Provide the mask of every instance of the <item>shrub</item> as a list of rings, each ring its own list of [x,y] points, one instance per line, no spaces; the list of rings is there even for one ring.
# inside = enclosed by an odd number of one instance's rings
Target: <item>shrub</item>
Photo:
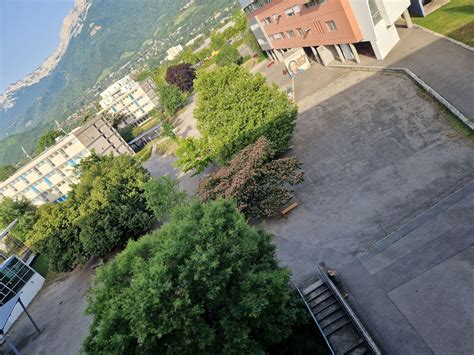
[[[269,140],[272,149],[278,152],[283,152],[288,148],[292,135],[297,112],[296,106],[288,100],[287,96],[279,90],[276,85],[268,86],[264,77],[259,74],[253,75],[239,66],[233,65],[228,67],[218,68],[211,72],[200,72],[195,82],[195,90],[197,94],[197,103],[194,115],[202,138],[196,139],[187,139],[181,142],[177,154],[179,158],[177,165],[184,171],[194,169],[198,172],[203,170],[211,161],[224,163],[246,146],[255,142],[259,137],[264,136]]]
[[[293,191],[287,189],[287,185],[295,185],[303,181],[303,173],[300,169],[300,162],[295,158],[274,159],[274,153],[270,148],[268,140],[262,137],[256,143],[245,148],[226,165],[201,180],[198,187],[197,196],[202,201],[214,200],[222,197],[234,199],[240,211],[249,217],[260,217],[277,215],[281,207],[292,199]]]
[[[118,132],[123,139],[127,142],[131,141],[135,136],[134,133],[134,128],[130,126],[128,126],[118,130]]]
[[[187,194],[184,192],[179,190],[179,183],[178,181],[167,176],[156,179],[151,179],[144,185],[145,197],[149,208],[153,211],[156,218],[161,221],[176,207],[182,204],[186,200]]]
[[[83,345],[83,352],[87,354],[108,353],[118,354],[175,353],[263,353],[266,348],[287,338],[296,322],[297,313],[289,287],[289,272],[279,267],[274,256],[275,249],[271,242],[271,235],[248,225],[230,201],[221,200],[205,204],[195,202],[176,209],[169,222],[153,235],[146,236],[135,242],[130,242],[126,249],[107,265],[98,270],[88,300],[87,314],[93,316],[90,332]]]
[[[173,85],[167,85],[163,84],[158,86],[158,91],[160,99],[160,103],[165,112],[168,117],[172,117],[178,110],[186,105],[187,101],[187,97],[181,92],[177,86]]]
[[[241,64],[242,62],[242,58],[240,54],[237,49],[230,45],[226,44],[221,48],[219,52],[215,57],[214,59],[216,64],[221,67],[226,66],[233,64]]]
[[[14,200],[5,196],[0,202],[0,230],[4,229],[16,219],[18,220],[17,224],[10,230],[10,235],[21,241],[25,241],[29,232],[37,219],[35,206],[25,199]]]
[[[193,88],[193,82],[196,76],[195,71],[191,64],[187,63],[182,63],[168,68],[166,74],[166,81],[168,84],[177,86],[181,91],[191,92]]]
[[[76,221],[77,213],[69,201],[59,204],[49,204],[41,206],[38,210],[38,220],[34,225],[28,236],[27,244],[35,251],[43,255],[48,259],[49,267],[52,271],[60,272],[69,271],[86,259],[88,255],[85,251],[79,238],[80,228]]]

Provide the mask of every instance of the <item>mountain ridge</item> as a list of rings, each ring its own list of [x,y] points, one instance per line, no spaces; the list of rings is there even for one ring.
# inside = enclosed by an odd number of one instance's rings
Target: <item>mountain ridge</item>
[[[15,104],[15,93],[19,90],[30,86],[38,82],[43,78],[51,73],[54,68],[56,67],[66,50],[71,38],[77,35],[81,32],[83,26],[84,20],[87,16],[87,12],[91,5],[92,0],[75,0],[73,8],[69,12],[64,19],[59,34],[60,42],[57,48],[31,73],[14,83],[9,85],[0,97],[0,109],[6,110],[12,108]]]
[[[80,31],[75,32],[55,67],[37,82],[17,89],[14,96],[15,104],[7,109],[0,109],[0,164],[16,164],[23,156],[21,146],[31,153],[40,135],[55,126],[55,121],[61,122],[70,118],[74,121],[93,108],[99,93],[114,81],[131,72],[157,66],[165,58],[167,49],[178,44],[184,45],[198,34],[208,35],[210,30],[216,27],[234,11],[239,8],[238,3],[233,0],[82,0],[87,6],[87,12],[80,22]]]

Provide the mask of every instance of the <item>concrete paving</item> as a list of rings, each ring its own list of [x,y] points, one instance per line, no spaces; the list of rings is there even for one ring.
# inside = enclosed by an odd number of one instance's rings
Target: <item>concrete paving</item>
[[[362,65],[389,67],[404,67],[408,68],[434,89],[469,118],[474,119],[474,52],[460,46],[449,41],[417,28],[408,29],[401,26],[397,28],[401,40],[392,50],[384,60],[380,61],[361,55]]]
[[[460,311],[470,315],[472,301],[462,296],[452,299],[435,298],[428,304],[423,317],[411,313],[412,292],[419,287],[436,293],[445,287],[452,288],[469,274],[466,264],[454,262],[464,267],[457,278],[452,267],[446,266],[447,275],[431,288],[432,277],[425,280],[419,276],[441,265],[445,261],[470,247],[474,233],[474,202],[470,182],[474,180],[474,152],[473,141],[454,129],[447,114],[438,110],[438,105],[424,95],[408,78],[395,74],[348,72],[325,87],[299,101],[300,113],[295,130],[293,154],[302,161],[306,181],[296,189],[299,206],[286,219],[266,221],[265,227],[274,233],[278,257],[282,264],[290,267],[294,282],[301,285],[315,276],[316,263],[324,261],[329,266],[337,269],[350,296],[349,300],[385,352],[391,354],[444,354],[443,349],[450,348],[452,353],[465,353],[471,344],[462,340],[472,335],[472,327],[455,327],[441,339],[437,336],[435,323],[442,317],[454,323]],[[472,285],[464,284],[462,295],[472,292]],[[465,315],[463,324],[471,324],[473,318]],[[441,310],[450,308],[457,311],[452,314]]]
[[[349,295],[348,300],[383,350],[389,354],[467,354],[473,347],[472,273],[474,222],[474,201],[471,183],[474,179],[474,143],[452,126],[448,117],[407,78],[393,74],[352,72],[315,66],[297,80],[297,97],[300,110],[291,153],[302,161],[306,181],[296,189],[299,207],[284,219],[265,221],[264,226],[274,233],[278,257],[282,265],[290,266],[294,283],[302,284],[316,274],[315,265],[323,260],[330,267],[336,268]],[[25,354],[77,354],[91,320],[83,316],[85,296],[93,271],[86,267],[62,281],[46,287],[29,307],[43,332],[38,336],[23,316],[12,330],[11,335]],[[170,175],[179,178],[182,188],[191,193],[195,191],[199,177],[182,174],[172,166],[176,157],[154,155],[145,165],[153,176]],[[270,68],[261,68],[268,80],[284,88],[290,83],[279,64]],[[182,121],[185,129],[190,126],[187,119]],[[466,90],[470,84],[463,81],[462,85]]]
[[[38,334],[24,313],[9,331],[9,335],[21,353],[26,355],[33,354],[46,354],[71,355],[79,353],[83,339],[87,336],[91,318],[84,315],[86,304],[86,293],[90,286],[91,278],[96,271],[90,267],[98,260],[90,260],[83,268],[72,273],[63,279],[45,286],[28,307],[28,310],[42,332]],[[0,354],[8,354],[11,349],[4,343],[0,348]]]

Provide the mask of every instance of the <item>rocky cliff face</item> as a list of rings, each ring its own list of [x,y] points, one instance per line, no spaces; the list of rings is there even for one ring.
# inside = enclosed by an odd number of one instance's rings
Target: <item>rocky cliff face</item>
[[[62,27],[60,31],[60,44],[56,49],[35,71],[8,87],[0,97],[0,109],[9,109],[15,105],[15,95],[16,91],[34,84],[38,82],[44,77],[48,75],[57,65],[65,52],[70,41],[73,37],[78,35],[81,32],[87,12],[91,5],[92,0],[76,0],[73,8],[68,14],[63,21]]]

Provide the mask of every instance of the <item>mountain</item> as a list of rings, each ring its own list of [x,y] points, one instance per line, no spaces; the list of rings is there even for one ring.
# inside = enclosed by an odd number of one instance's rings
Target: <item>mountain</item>
[[[135,69],[142,67],[147,63],[159,63],[166,55],[166,49],[178,44],[184,44],[192,38],[201,33],[205,33],[211,28],[217,27],[220,21],[238,8],[238,2],[234,0],[76,0],[74,9],[65,19],[61,33],[61,45],[36,71],[8,89],[0,103],[0,164],[14,163],[22,157],[21,146],[28,150],[32,150],[40,134],[54,125],[54,120],[62,121],[76,111],[80,110],[96,101],[98,93],[113,81]]]
[[[30,86],[38,82],[44,77],[48,75],[56,66],[67,48],[69,42],[72,37],[80,33],[85,18],[91,3],[90,0],[75,0],[75,4],[64,20],[59,34],[60,36],[60,43],[56,50],[32,73],[15,83],[9,86],[6,90],[0,97],[0,108],[7,109],[13,107],[15,104],[15,93],[22,88]]]

